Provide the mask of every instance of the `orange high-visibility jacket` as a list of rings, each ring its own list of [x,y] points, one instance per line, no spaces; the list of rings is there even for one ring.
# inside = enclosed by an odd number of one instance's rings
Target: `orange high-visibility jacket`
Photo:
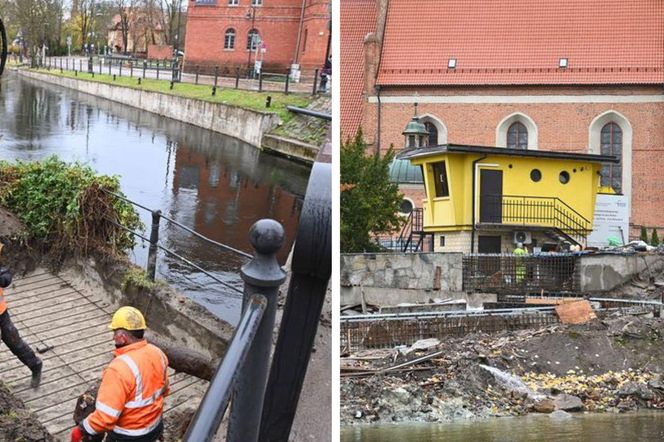
[[[92,435],[111,431],[115,433],[130,436],[139,436],[147,434],[154,430],[161,422],[164,397],[169,393],[168,370],[168,361],[166,355],[157,347],[143,340],[115,350],[115,358],[104,371],[100,388],[97,395],[95,411],[86,418],[82,424],[86,432]]]
[[[0,314],[4,314],[7,309],[7,305],[2,288],[0,288]]]

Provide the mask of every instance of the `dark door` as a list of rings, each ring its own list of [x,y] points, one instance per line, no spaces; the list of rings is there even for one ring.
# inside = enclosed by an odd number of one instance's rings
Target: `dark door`
[[[485,223],[502,223],[502,196],[503,190],[502,171],[498,170],[480,170],[480,222]]]
[[[478,240],[478,252],[483,254],[486,253],[501,253],[501,236],[491,236],[479,235]]]

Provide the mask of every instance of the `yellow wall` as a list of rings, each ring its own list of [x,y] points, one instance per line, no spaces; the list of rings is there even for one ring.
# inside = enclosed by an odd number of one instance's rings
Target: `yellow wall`
[[[583,161],[492,155],[478,162],[476,197],[476,222],[479,222],[479,201],[480,189],[479,170],[484,169],[501,170],[503,174],[503,194],[506,199],[508,195],[553,197],[557,197],[590,221],[591,229],[594,212],[596,195],[598,189],[600,164]],[[413,164],[424,165],[427,196],[424,206],[425,210],[424,225],[426,231],[443,231],[470,230],[472,223],[472,162],[483,155],[476,154],[448,153],[432,157],[414,159]],[[449,198],[434,198],[435,190],[433,179],[432,164],[445,160],[450,194]],[[542,179],[538,182],[533,182],[530,177],[531,170],[536,168],[541,171]],[[570,174],[570,181],[563,185],[559,180],[559,173],[564,170]],[[543,225],[542,223],[533,221],[532,225]]]

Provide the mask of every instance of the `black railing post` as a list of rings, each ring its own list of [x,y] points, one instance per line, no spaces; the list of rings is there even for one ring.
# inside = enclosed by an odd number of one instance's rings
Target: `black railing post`
[[[161,215],[161,210],[157,210],[152,212],[152,222],[150,238],[150,243],[148,257],[147,268],[147,272],[150,279],[154,281],[155,280],[157,255],[158,247],[157,247],[159,232],[159,226]]]
[[[143,74],[142,76],[144,80],[146,78],[146,74],[147,62],[145,59],[143,62]]]
[[[259,92],[262,92],[263,80],[262,71],[263,70],[259,71]]]
[[[130,78],[133,78],[133,71],[134,61],[132,60],[130,60]]]
[[[108,75],[111,75],[112,63],[112,59],[108,64]]]
[[[318,69],[316,69],[314,74],[313,85],[312,95],[316,95],[317,91],[317,87],[318,73],[319,72]]]
[[[200,66],[196,65],[195,70],[195,84],[198,85],[199,81],[199,76]]]
[[[158,60],[157,62],[156,79],[159,79],[160,73],[160,64]]]
[[[241,276],[245,283],[245,291],[243,303],[243,312],[247,309],[252,295],[263,295],[267,301],[267,308],[263,319],[250,348],[243,369],[240,373],[235,385],[229,420],[227,442],[257,442],[258,438],[269,365],[279,286],[284,282],[286,275],[277,262],[275,254],[283,244],[284,232],[282,225],[273,220],[263,219],[255,223],[250,230],[249,235],[250,241],[256,252],[254,259],[242,267]]]
[[[235,89],[237,89],[239,88],[240,73],[240,67],[236,68]]]
[[[93,59],[91,55],[88,60],[88,73],[93,73]]]
[[[289,94],[289,90],[290,72],[290,68],[288,68],[286,77],[284,94],[287,95]]]
[[[216,95],[218,79],[218,66],[215,66],[214,71],[214,85],[212,91],[212,95],[214,96]]]
[[[331,273],[332,251],[331,247],[332,207],[331,200],[332,188],[331,143],[326,143],[312,169],[300,218],[300,222],[293,252],[291,278],[271,367],[261,422],[259,441],[264,442],[288,441],[313,346],[324,301]]]
[[[99,63],[99,74],[101,75],[103,72],[103,61],[101,57],[100,56]]]
[[[122,77],[122,61],[120,61],[119,64],[119,72],[118,76],[121,77]]]

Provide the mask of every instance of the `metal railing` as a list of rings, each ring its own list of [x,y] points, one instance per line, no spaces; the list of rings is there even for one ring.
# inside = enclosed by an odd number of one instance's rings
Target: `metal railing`
[[[112,75],[114,79],[118,77],[136,78],[138,83],[148,78],[169,80],[171,89],[177,89],[177,83],[185,83],[210,86],[211,95],[216,95],[221,88],[252,90],[261,92],[308,93],[314,95],[329,93],[329,84],[319,79],[319,69],[315,70],[313,77],[301,77],[301,81],[293,82],[289,69],[284,72],[254,72],[245,68],[229,67],[230,66],[188,65],[185,70],[180,59],[149,60],[130,57],[108,56],[89,56],[87,57],[47,57],[43,61],[40,56],[33,61],[32,67],[41,67],[49,70],[72,71],[77,77],[79,73]]]
[[[525,255],[521,256],[502,254],[469,254],[463,256],[463,267],[462,271],[463,285],[463,290],[467,292],[479,292],[505,294],[514,293],[575,293],[579,291],[580,285],[580,279],[577,270],[578,256],[571,254],[557,254]]]
[[[556,197],[547,197],[512,195],[482,195],[480,205],[480,223],[517,225],[522,226],[547,227],[556,229],[568,236],[575,242],[580,244],[591,231],[592,223],[562,200]]]
[[[250,231],[251,242],[256,250],[254,259],[242,267],[241,276],[245,283],[242,319],[198,409],[184,437],[185,442],[212,441],[226,411],[231,393],[234,399],[231,405],[227,440],[231,442],[274,442],[288,440],[313,346],[331,272],[331,146],[329,142],[321,151],[312,169],[302,210],[292,258],[291,277],[277,340],[270,364],[270,354],[277,304],[278,289],[285,277],[276,260],[275,254],[283,240],[283,227],[274,221],[263,220],[255,224]]]

